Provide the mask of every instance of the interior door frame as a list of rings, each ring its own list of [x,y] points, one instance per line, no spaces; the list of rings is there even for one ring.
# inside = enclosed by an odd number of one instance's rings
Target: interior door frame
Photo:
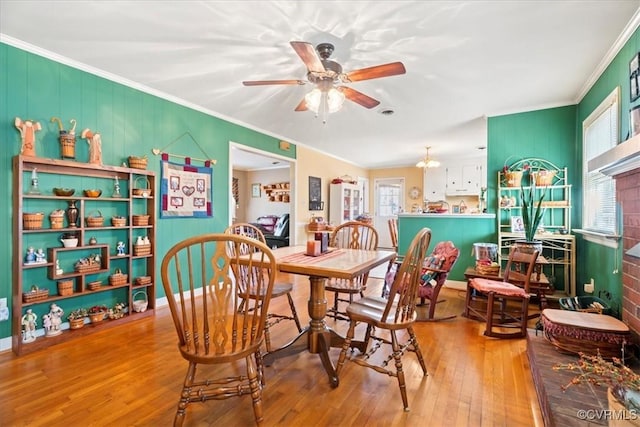
[[[395,182],[399,181],[400,187],[400,199],[399,210],[400,212],[405,211],[404,206],[406,201],[405,198],[406,177],[401,176],[397,177],[374,178],[374,201],[373,206],[374,210],[373,217],[373,223],[377,230],[379,235],[379,247],[387,247],[391,248],[391,242],[390,237],[388,234],[388,228],[387,221],[390,217],[387,216],[383,217],[378,213],[379,197],[379,188],[381,183],[385,181],[391,181]]]

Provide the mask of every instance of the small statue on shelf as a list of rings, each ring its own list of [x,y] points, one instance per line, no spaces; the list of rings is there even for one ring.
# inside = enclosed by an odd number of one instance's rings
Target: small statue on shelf
[[[35,254],[35,263],[45,263],[47,262],[45,253],[44,253],[42,248],[39,248]]]
[[[32,310],[33,309],[28,309],[21,319],[21,323],[23,327],[23,338],[22,343],[28,343],[34,341],[36,338],[37,316]]]
[[[89,163],[92,164],[102,165],[101,135],[93,132],[87,128],[82,131],[81,136],[82,138],[87,139],[87,143],[89,144]]]
[[[48,314],[50,323],[49,327],[46,331],[46,336],[53,336],[58,335],[62,332],[61,328],[62,318],[64,312],[57,304],[53,303],[51,306],[50,312]]]
[[[35,250],[33,247],[29,247],[27,250],[27,252],[25,258],[25,264],[32,264],[36,262],[36,255]]]
[[[125,246],[123,242],[122,241],[118,241],[116,249],[117,249],[117,256],[125,256]]]
[[[56,275],[62,275],[64,272],[62,268],[60,267],[59,260],[56,259]]]

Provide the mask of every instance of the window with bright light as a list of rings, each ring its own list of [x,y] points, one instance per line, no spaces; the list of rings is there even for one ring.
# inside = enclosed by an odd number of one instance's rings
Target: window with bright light
[[[615,180],[597,171],[588,172],[588,161],[614,147],[618,141],[619,115],[619,88],[617,88],[583,121],[583,209],[582,228],[586,230],[609,235],[615,235],[617,229],[616,216],[616,195]]]

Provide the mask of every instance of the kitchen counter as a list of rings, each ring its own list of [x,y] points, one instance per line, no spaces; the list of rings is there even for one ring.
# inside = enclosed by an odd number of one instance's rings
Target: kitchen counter
[[[417,213],[398,214],[398,253],[404,255],[412,239],[421,228],[426,227],[431,228],[432,234],[429,250],[430,253],[439,241],[451,240],[460,250],[460,256],[453,268],[448,278],[449,280],[465,281],[464,272],[467,267],[475,264],[475,258],[472,254],[473,243],[483,242],[488,243],[497,243],[496,221],[495,214],[471,214],[435,213],[431,214]]]

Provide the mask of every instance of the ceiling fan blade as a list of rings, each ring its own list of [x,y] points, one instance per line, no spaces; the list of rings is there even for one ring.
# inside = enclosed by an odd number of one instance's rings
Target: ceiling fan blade
[[[315,48],[312,44],[306,42],[294,41],[289,42],[293,48],[302,60],[307,68],[309,72],[324,72],[325,68]]]
[[[396,62],[355,70],[345,74],[347,81],[352,82],[372,79],[402,74],[406,74],[406,70],[402,62]]]
[[[274,85],[303,85],[307,83],[302,80],[259,80],[257,81],[243,81],[242,84],[246,86]]]
[[[297,106],[294,111],[298,112],[301,111],[306,111],[308,110],[305,98],[303,98],[299,104]]]
[[[352,101],[361,105],[366,108],[373,108],[381,103],[379,101],[364,94],[363,93],[349,87],[342,86],[337,88],[339,90],[344,94],[346,98]]]

